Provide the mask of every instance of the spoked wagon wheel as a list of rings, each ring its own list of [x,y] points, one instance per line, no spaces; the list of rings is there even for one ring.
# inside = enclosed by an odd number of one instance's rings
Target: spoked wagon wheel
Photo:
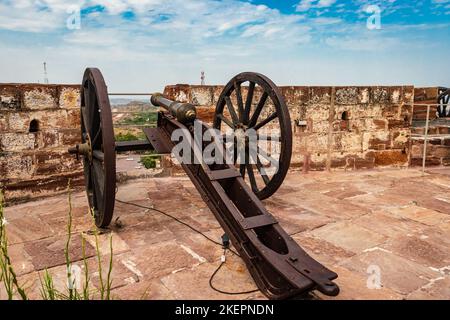
[[[249,184],[256,195],[261,199],[266,199],[273,195],[280,187],[286,176],[289,169],[292,153],[292,127],[289,113],[283,97],[275,84],[269,79],[263,75],[255,73],[243,73],[238,75],[229,82],[220,96],[216,109],[214,124],[214,128],[225,132],[232,132],[233,141],[230,146],[234,149],[234,164],[239,168],[242,175]],[[226,135],[228,143],[230,134]],[[241,155],[245,154],[245,158]]]
[[[98,69],[92,68],[85,71],[81,91],[81,113],[82,145],[77,146],[77,153],[84,156],[84,171],[87,194],[90,207],[93,211],[95,218],[96,225],[101,228],[107,227],[111,222],[113,215],[115,199],[116,181],[116,164],[115,143],[111,109],[106,85],[103,77],[101,73]]]

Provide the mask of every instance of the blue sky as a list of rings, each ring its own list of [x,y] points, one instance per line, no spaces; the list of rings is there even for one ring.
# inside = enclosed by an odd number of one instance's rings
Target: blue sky
[[[19,0],[0,0],[0,82],[43,82],[42,62],[47,61],[50,81],[56,83],[79,83],[84,69],[89,66],[99,67],[103,72],[111,91],[161,91],[166,84],[185,83],[200,83],[200,71],[205,70],[208,84],[224,84],[235,74],[244,71],[254,71],[265,73],[280,85],[384,85],[409,84],[419,86],[450,86],[450,74],[448,70],[448,55],[450,47],[450,0],[421,0],[417,1],[395,0],[222,0]],[[381,11],[381,29],[368,30],[367,23],[374,11],[366,12],[368,6],[377,6]],[[67,21],[80,9],[80,29],[67,28]]]

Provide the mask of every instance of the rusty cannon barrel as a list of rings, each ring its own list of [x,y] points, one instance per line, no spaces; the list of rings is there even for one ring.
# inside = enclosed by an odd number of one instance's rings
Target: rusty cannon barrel
[[[197,117],[197,111],[195,106],[191,104],[178,102],[167,99],[164,95],[160,94],[154,94],[151,98],[151,103],[156,106],[162,107],[168,111],[181,123],[186,124],[191,123],[195,121]]]

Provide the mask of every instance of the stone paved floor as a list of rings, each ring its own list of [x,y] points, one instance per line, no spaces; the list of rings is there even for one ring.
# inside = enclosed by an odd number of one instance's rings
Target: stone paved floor
[[[404,170],[383,170],[356,172],[312,173],[305,175],[299,172],[291,173],[280,191],[265,204],[297,242],[315,258],[339,274],[337,282],[341,288],[340,299],[450,299],[450,169],[430,171],[424,178],[418,170]],[[166,217],[148,210],[118,204],[116,208],[116,221],[113,233],[114,260],[113,281],[113,294],[116,299],[264,299],[260,293],[241,296],[228,296],[216,293],[209,288],[208,280],[220,263],[221,249],[189,229]],[[25,285],[32,298],[39,298],[39,276],[46,268],[55,277],[58,288],[65,286],[64,250],[68,207],[66,195],[6,209],[11,255],[21,283]],[[135,181],[119,187],[118,199],[164,210],[201,230],[211,237],[219,239],[222,234],[221,229],[191,183],[187,178],[160,178]],[[81,267],[81,236],[85,237],[88,243],[86,251],[90,271],[96,270],[93,236],[83,234],[91,229],[84,193],[73,194],[74,231],[71,249],[72,257]],[[215,279],[216,286],[229,291],[244,291],[256,288],[242,261],[230,255],[226,265]],[[101,235],[100,247],[104,261],[108,260],[108,235]],[[379,270],[381,277],[382,289],[369,289],[368,285]],[[98,286],[98,273],[92,273],[92,283]],[[316,293],[313,298],[330,299]]]

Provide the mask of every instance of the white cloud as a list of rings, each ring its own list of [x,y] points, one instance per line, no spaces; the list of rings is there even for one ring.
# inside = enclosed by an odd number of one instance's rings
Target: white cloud
[[[296,8],[296,12],[304,12],[314,8],[326,8],[330,7],[335,4],[338,0],[302,0],[297,4]]]

